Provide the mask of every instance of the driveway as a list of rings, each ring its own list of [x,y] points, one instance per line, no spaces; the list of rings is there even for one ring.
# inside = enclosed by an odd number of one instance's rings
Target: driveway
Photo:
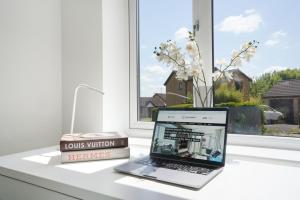
[[[281,124],[271,124],[269,125],[264,125],[265,131],[264,135],[268,135],[285,136],[289,136],[300,137],[300,130],[299,125]]]

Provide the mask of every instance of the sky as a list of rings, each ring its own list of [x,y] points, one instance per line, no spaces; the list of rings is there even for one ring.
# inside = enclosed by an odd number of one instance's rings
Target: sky
[[[291,68],[300,68],[298,60],[300,47],[298,34],[300,30],[298,19],[300,18],[299,7],[300,9],[300,1],[294,0],[274,0],[270,1],[252,0],[214,0],[214,53],[215,61],[224,58],[229,61],[233,49],[238,50],[245,41],[256,40],[260,42],[257,52],[251,61],[243,64],[240,68],[245,74],[254,79],[263,73],[281,70]],[[184,30],[188,29],[192,30],[192,0],[140,0],[140,96],[150,96],[158,92],[165,93],[164,83],[171,71],[169,67],[162,63],[158,62],[153,54],[154,47],[169,39],[176,40],[183,48],[185,43]]]

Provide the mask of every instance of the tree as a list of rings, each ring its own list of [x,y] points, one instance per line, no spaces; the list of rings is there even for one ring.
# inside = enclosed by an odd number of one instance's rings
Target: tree
[[[229,86],[228,83],[221,83],[220,85],[219,83],[217,87],[216,87],[214,99],[214,103],[217,104],[230,102],[234,102],[239,103],[237,102],[242,102],[243,96],[244,95],[233,86]]]

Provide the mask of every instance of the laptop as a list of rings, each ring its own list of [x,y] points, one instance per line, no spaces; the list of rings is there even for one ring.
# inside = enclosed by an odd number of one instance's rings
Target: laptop
[[[158,110],[157,119],[154,126],[152,142],[150,150],[150,155],[139,159],[131,161],[113,168],[118,172],[134,175],[157,181],[160,181],[196,189],[200,189],[221,172],[225,164],[226,144],[227,133],[228,111],[226,108],[191,108],[185,109],[163,108]]]

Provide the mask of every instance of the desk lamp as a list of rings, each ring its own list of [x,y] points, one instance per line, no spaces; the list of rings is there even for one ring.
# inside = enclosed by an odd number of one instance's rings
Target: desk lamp
[[[104,95],[104,92],[103,92],[97,88],[90,86],[86,84],[79,84],[76,88],[74,94],[73,103],[72,118],[71,123],[70,134],[73,134],[74,126],[75,117],[76,109],[76,105],[77,101],[78,91],[80,88],[84,88],[100,93],[102,95]]]

